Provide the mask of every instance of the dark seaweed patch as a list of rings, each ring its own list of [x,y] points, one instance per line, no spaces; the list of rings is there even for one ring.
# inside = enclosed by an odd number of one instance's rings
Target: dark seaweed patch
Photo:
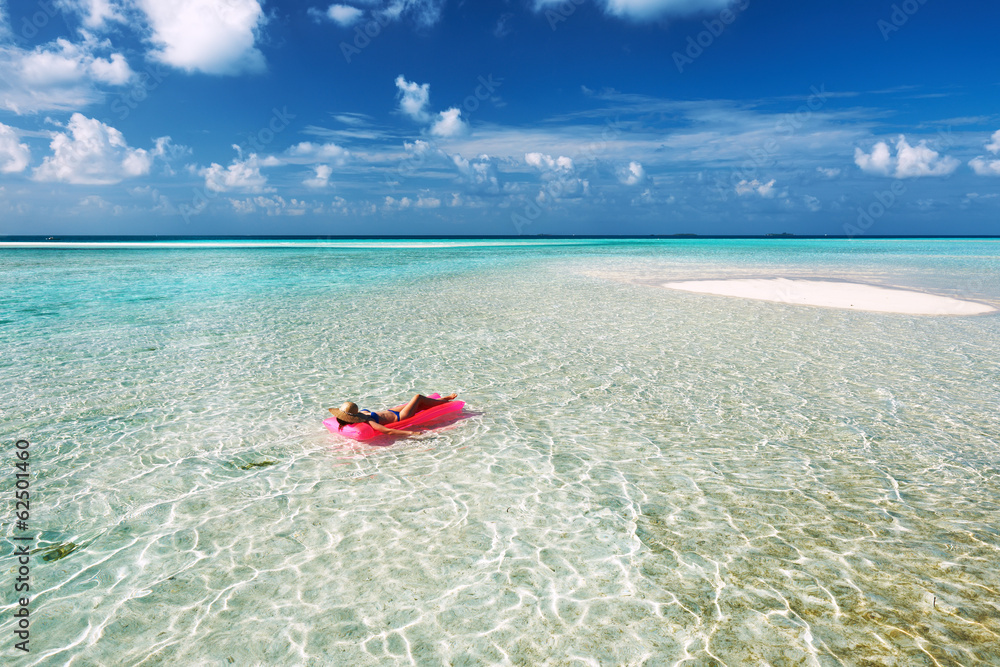
[[[62,559],[80,548],[76,543],[71,542],[49,547],[44,547],[33,550],[31,553],[36,553],[43,550],[42,560],[46,562],[53,562]]]
[[[237,465],[238,468],[242,470],[250,470],[256,468],[268,467],[277,463],[275,461],[265,460],[266,461],[254,462],[249,463],[242,465]]]

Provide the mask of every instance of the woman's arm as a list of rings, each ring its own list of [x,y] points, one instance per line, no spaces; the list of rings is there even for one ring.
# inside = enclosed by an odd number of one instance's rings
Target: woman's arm
[[[418,432],[412,431],[388,428],[370,420],[369,425],[375,430],[387,434],[408,436],[417,435]]]

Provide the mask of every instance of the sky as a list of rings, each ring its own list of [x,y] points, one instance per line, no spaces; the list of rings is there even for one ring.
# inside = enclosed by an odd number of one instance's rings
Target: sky
[[[333,2],[257,0],[0,0],[0,235],[639,235],[658,234],[999,235],[1000,222],[1000,3],[960,0],[838,0],[340,0]]]

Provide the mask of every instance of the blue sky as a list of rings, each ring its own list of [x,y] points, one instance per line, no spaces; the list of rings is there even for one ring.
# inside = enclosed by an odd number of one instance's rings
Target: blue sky
[[[800,234],[861,235],[1000,234],[1000,5],[978,2],[844,0],[833,3],[750,0],[344,0],[333,3],[250,0],[0,0],[0,234],[317,234],[321,235],[474,234]]]

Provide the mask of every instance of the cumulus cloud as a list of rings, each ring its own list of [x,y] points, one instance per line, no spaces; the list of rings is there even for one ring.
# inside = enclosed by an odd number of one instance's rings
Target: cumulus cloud
[[[348,27],[359,21],[364,13],[361,9],[352,6],[340,4],[331,4],[327,10],[326,14],[329,19],[344,27]]]
[[[960,164],[959,160],[949,156],[943,156],[926,145],[926,141],[922,141],[916,146],[911,146],[902,134],[895,145],[896,153],[894,157],[887,142],[877,142],[871,152],[866,154],[861,148],[855,148],[855,162],[864,172],[900,178],[935,176],[945,176],[951,174]]]
[[[451,108],[447,110],[439,113],[437,121],[431,126],[430,131],[432,135],[444,138],[454,137],[464,135],[468,130],[468,125],[461,117],[461,110],[457,108]]]
[[[24,171],[30,160],[30,151],[28,145],[18,142],[18,134],[15,129],[0,122],[0,173],[18,173]]]
[[[646,175],[642,164],[636,161],[631,161],[627,167],[623,167],[618,170],[618,178],[621,183],[625,185],[632,186],[642,183],[646,180]]]
[[[574,163],[571,158],[564,156],[553,157],[539,152],[525,153],[525,162],[540,172],[543,186],[535,200],[541,202],[550,199],[559,199],[586,195],[589,191],[589,181],[576,176]]]
[[[390,196],[386,196],[384,202],[384,207],[387,209],[405,209],[410,207],[413,203],[410,198],[405,196],[398,200]]]
[[[969,165],[977,175],[984,176],[1000,176],[1000,160],[987,160],[982,157],[977,157],[970,161]]]
[[[977,175],[986,176],[1000,176],[1000,159],[990,160],[981,155],[969,161],[969,165]],[[1000,152],[1000,129],[991,136],[991,140],[985,145],[986,150],[995,155]]]
[[[315,167],[315,175],[304,180],[303,183],[310,188],[322,189],[327,187],[329,183],[329,179],[333,171],[332,166],[321,164]]]
[[[543,172],[552,171],[564,171],[568,172],[574,169],[573,159],[565,156],[560,156],[556,158],[537,152],[525,153],[525,162],[529,165]]]
[[[866,153],[859,148],[855,148],[855,162],[863,171],[883,175],[889,175],[893,167],[893,161],[889,147],[885,142],[878,142],[873,148],[872,153]]]
[[[482,194],[498,194],[501,190],[498,171],[495,160],[488,155],[482,154],[472,160],[468,160],[456,153],[451,158],[454,165],[458,172],[461,179],[475,192]]]
[[[986,149],[990,152],[994,154],[1000,153],[1000,129],[992,135],[990,142],[985,145]]]
[[[266,186],[267,181],[265,176],[260,173],[261,164],[256,154],[251,154],[244,160],[241,154],[226,168],[217,163],[213,163],[208,167],[198,169],[197,174],[204,177],[206,189],[215,192],[239,191],[254,193],[271,192]],[[240,152],[240,148],[234,144],[233,148]]]
[[[288,149],[286,153],[288,162],[306,164],[312,162],[331,162],[341,166],[348,161],[350,154],[346,149],[332,142],[320,144],[306,141],[295,145]]]
[[[231,74],[262,71],[265,67],[264,57],[255,44],[257,33],[266,21],[266,17],[258,0],[174,0],[170,3],[159,0],[137,0],[139,6],[145,14],[152,32],[150,39],[155,47],[150,55],[156,60],[185,71],[212,74]]]
[[[774,188],[776,181],[773,179],[765,183],[755,179],[749,181],[745,179],[737,183],[735,187],[736,193],[741,196],[749,195],[755,193],[764,198],[773,198],[775,193]]]
[[[130,148],[120,131],[95,119],[89,118],[74,112],[67,127],[68,132],[55,132],[50,144],[53,154],[45,158],[41,166],[34,170],[33,179],[40,181],[56,181],[77,184],[114,184],[126,179],[148,174],[153,159],[146,150]]]
[[[398,89],[400,111],[418,122],[427,122],[430,118],[427,109],[429,102],[429,84],[418,84],[414,82],[409,82],[400,74],[394,82]]]
[[[429,123],[428,132],[435,137],[450,138],[461,136],[467,133],[469,129],[468,123],[462,118],[462,111],[457,107],[452,107],[433,116],[429,110],[429,83],[420,84],[408,81],[401,75],[396,78],[395,83],[398,91],[399,105],[399,111],[421,124]]]
[[[0,46],[0,106],[19,114],[48,110],[73,110],[99,101],[102,96],[100,89],[104,86],[123,86],[135,75],[121,53],[110,53],[105,57],[97,54],[111,51],[110,43],[89,37],[78,44],[62,38],[28,51],[15,46]]]
[[[191,153],[192,149],[186,146],[173,143],[171,136],[164,136],[156,139],[153,148],[149,153],[154,157],[159,158],[168,163],[172,162]]]
[[[817,171],[824,176],[831,179],[836,178],[841,172],[841,168],[831,168],[817,167]]]

